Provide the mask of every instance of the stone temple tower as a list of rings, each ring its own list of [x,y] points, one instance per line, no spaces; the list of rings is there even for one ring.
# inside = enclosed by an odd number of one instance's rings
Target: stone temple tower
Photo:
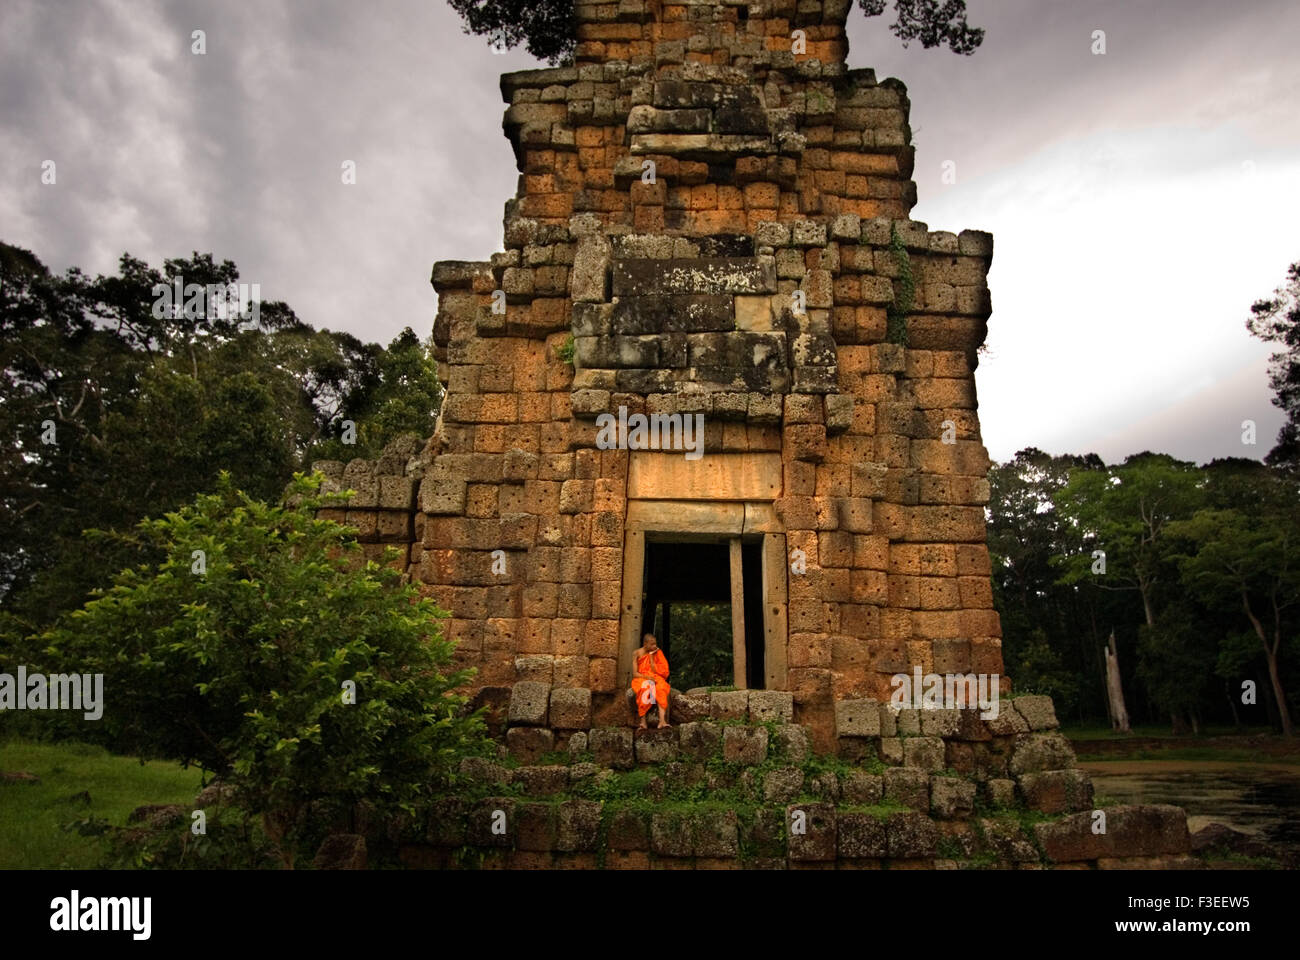
[[[396,545],[410,578],[447,610],[459,664],[478,668],[470,690],[518,767],[467,757],[460,773],[478,786],[512,785],[495,797],[446,796],[401,855],[409,865],[456,866],[464,846],[511,867],[783,866],[1193,866],[1185,814],[1174,806],[1094,807],[1093,791],[1045,696],[1018,696],[992,711],[890,705],[896,674],[997,675],[1007,693],[985,538],[988,457],[980,439],[973,375],[988,316],[989,234],[933,232],[908,217],[916,198],[905,89],[845,65],[847,0],[772,0],[659,3],[625,0],[577,7],[579,42],[574,66],[504,75],[505,125],[521,174],[517,196],[506,203],[503,250],[486,262],[438,262],[432,271],[439,307],[433,335],[447,394],[434,438],[395,440],[378,460],[315,465],[355,496],[333,516],[357,528],[371,558]],[[732,690],[690,690],[675,676],[670,726],[632,731],[626,691],[642,631],[655,629],[677,673],[673,605],[727,603],[732,628],[712,652],[730,661]],[[633,808],[603,787],[636,767],[648,797],[677,800],[673,809]],[[808,748],[844,761],[836,774],[819,769]],[[685,801],[701,786],[728,809]],[[1014,812],[1028,808],[1046,816],[1026,825]]]
[[[992,604],[984,510],[989,494],[973,376],[991,307],[985,280],[993,250],[990,234],[934,232],[908,218],[916,199],[908,101],[903,84],[845,67],[848,0],[682,0],[676,2],[580,3],[575,65],[503,75],[504,129],[521,172],[517,196],[506,203],[503,250],[486,262],[438,262],[431,277],[440,302],[433,335],[448,395],[407,526],[409,571],[451,614],[448,629],[483,701],[502,703],[520,680],[549,685],[551,726],[574,729],[621,721],[633,650],[656,621],[672,653],[671,603],[687,599],[731,602],[734,685],[791,692],[797,719],[826,747],[835,732],[835,701],[888,698],[898,672],[1003,674],[999,621]],[[704,425],[700,452],[601,442],[602,415],[620,410]]]

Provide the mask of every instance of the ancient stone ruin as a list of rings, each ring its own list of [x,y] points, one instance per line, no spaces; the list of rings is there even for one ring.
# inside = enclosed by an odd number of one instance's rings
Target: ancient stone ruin
[[[624,2],[580,6],[575,65],[503,75],[504,125],[522,177],[504,216],[505,249],[487,262],[437,262],[432,275],[439,303],[434,335],[447,394],[437,432],[423,451],[399,443],[378,462],[322,465],[335,485],[358,491],[343,518],[359,527],[371,553],[397,545],[412,578],[448,611],[459,664],[477,668],[472,694],[490,713],[515,769],[484,762],[467,770],[487,789],[513,782],[514,793],[451,801],[412,850],[412,862],[447,864],[451,847],[493,848],[510,865],[641,865],[678,857],[707,867],[735,857],[754,864],[913,863],[1156,863],[1187,853],[1187,826],[1177,808],[1112,808],[1108,833],[1090,832],[1092,793],[1045,697],[1004,698],[996,720],[972,710],[891,709],[891,678],[898,673],[996,675],[1007,695],[984,530],[989,460],[981,440],[973,375],[989,317],[990,234],[934,232],[908,218],[916,199],[908,100],[902,83],[845,67],[848,0]],[[672,728],[633,734],[626,697],[633,651],[658,612],[672,660],[671,604],[690,597],[731,603],[733,691],[674,691]],[[649,795],[665,797],[683,783],[737,791],[760,806],[755,816],[636,814],[593,799],[580,785],[649,765]],[[1024,829],[987,811],[1019,808],[1072,817]],[[847,769],[814,777],[802,767],[813,754],[834,755]],[[658,444],[635,433],[636,415],[654,418]],[[493,811],[503,811],[504,834],[488,829]],[[520,798],[569,795],[560,805]],[[809,832],[790,828],[801,810]]]

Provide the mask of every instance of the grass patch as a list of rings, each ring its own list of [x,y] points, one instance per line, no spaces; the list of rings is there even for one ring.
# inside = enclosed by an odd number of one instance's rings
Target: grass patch
[[[1121,733],[1113,730],[1107,725],[1062,725],[1060,732],[1072,740],[1117,740],[1122,741],[1137,738],[1153,738],[1177,742],[1181,740],[1228,736],[1277,736],[1271,727],[1263,726],[1240,728],[1229,725],[1204,727],[1199,735],[1184,734],[1176,736],[1172,734],[1168,725],[1135,725],[1130,733]]]
[[[1077,760],[1085,762],[1177,761],[1192,761],[1238,763],[1300,764],[1300,754],[1274,754],[1243,748],[1186,747],[1178,748],[1137,749],[1120,753],[1088,753],[1085,747],[1077,751]]]
[[[105,852],[104,838],[64,829],[67,824],[99,817],[117,826],[125,825],[128,814],[141,804],[192,804],[201,784],[201,771],[166,761],[141,762],[135,758],[112,755],[100,747],[76,743],[40,743],[17,739],[0,742],[0,771],[30,773],[40,778],[40,783],[0,786],[0,869],[61,869],[96,868]]]

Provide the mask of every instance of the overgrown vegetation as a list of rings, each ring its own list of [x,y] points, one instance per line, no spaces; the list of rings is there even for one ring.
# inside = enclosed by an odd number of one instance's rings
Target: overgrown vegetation
[[[479,715],[464,715],[465,698],[453,692],[472,672],[447,670],[453,649],[437,627],[442,613],[390,566],[361,562],[353,530],[316,517],[318,475],[297,478],[290,492],[292,506],[272,506],[245,495],[223,474],[216,491],[165,517],[140,523],[135,538],[158,560],[120,572],[112,587],[27,644],[29,663],[48,672],[102,673],[108,695],[101,721],[88,725],[68,711],[47,718],[117,750],[167,757],[214,774],[230,788],[234,806],[258,817],[262,832],[282,864],[291,867],[329,832],[355,832],[360,808],[372,819],[407,817],[439,791],[455,784],[458,761],[488,745]]]
[[[895,281],[895,297],[887,309],[887,319],[886,338],[887,342],[906,346],[908,342],[908,332],[907,319],[914,306],[915,298],[915,284],[909,255],[895,225],[891,223],[891,230],[889,247],[898,271],[898,275]]]
[[[84,602],[93,588],[107,586],[116,570],[150,559],[134,553],[128,540],[108,540],[87,551],[81,532],[88,528],[127,531],[144,517],[164,514],[213,489],[219,474],[227,470],[241,489],[262,500],[278,497],[293,474],[314,460],[371,457],[399,434],[431,435],[442,396],[430,347],[407,328],[385,348],[339,332],[312,329],[285,302],[261,301],[256,311],[220,309],[206,301],[207,285],[225,288],[241,279],[236,264],[203,254],[165,261],[161,270],[123,254],[117,275],[90,277],[75,268],[56,276],[31,252],[0,242],[0,574],[0,649],[6,636],[43,629]],[[179,283],[205,291],[171,312],[156,291]],[[355,426],[355,444],[343,442],[346,421]]]

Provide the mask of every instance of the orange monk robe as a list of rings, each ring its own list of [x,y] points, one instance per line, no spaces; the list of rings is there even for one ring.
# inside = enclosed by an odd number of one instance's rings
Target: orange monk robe
[[[657,649],[652,653],[644,654],[636,660],[635,672],[643,675],[642,678],[634,678],[630,683],[635,694],[639,716],[644,716],[657,701],[662,713],[668,706],[670,688],[667,682],[669,671],[668,663],[661,649]],[[643,679],[649,677],[654,679]]]

